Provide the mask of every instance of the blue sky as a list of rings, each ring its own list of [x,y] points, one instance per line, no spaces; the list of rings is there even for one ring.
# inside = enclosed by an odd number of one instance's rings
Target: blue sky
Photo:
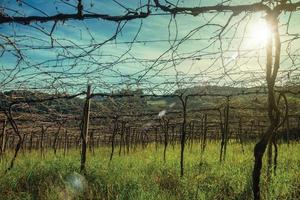
[[[248,15],[243,13],[233,19],[222,35],[222,43],[211,38],[217,36],[220,30],[220,25],[224,25],[231,14],[218,13],[209,13],[195,17],[187,15],[178,15],[174,17],[167,15],[154,15],[142,20],[135,20],[127,22],[124,27],[115,40],[97,48],[87,55],[78,59],[72,58],[92,50],[96,46],[113,36],[117,27],[117,23],[94,19],[79,21],[72,20],[58,23],[52,33],[53,40],[43,32],[49,33],[53,26],[53,22],[41,23],[34,23],[30,26],[17,24],[9,24],[1,25],[0,32],[2,36],[7,36],[16,43],[16,48],[20,49],[25,59],[15,68],[17,59],[14,55],[14,48],[8,44],[6,39],[1,38],[1,43],[6,44],[6,50],[2,56],[0,65],[2,68],[0,76],[3,90],[20,88],[27,89],[46,89],[73,92],[83,90],[87,82],[92,83],[95,90],[108,92],[128,87],[135,88],[143,88],[149,92],[171,92],[177,89],[197,85],[212,84],[238,86],[254,86],[264,84],[264,53],[263,44],[256,44],[257,36],[253,29],[258,22],[263,21],[263,13]],[[59,1],[27,0],[20,7],[15,0],[3,0],[0,6],[5,8],[6,13],[16,16],[16,13],[10,12],[7,8],[17,10],[22,16],[43,15],[43,11],[49,15],[60,13],[72,13],[76,12],[75,8]],[[101,0],[84,1],[86,11],[114,15],[121,15],[125,13],[124,9],[113,1]],[[292,65],[291,59],[285,59],[285,51],[283,51],[282,70],[295,70],[299,75],[298,57],[293,61],[297,64]],[[298,12],[292,15],[289,29],[291,33],[300,33],[297,22],[300,18]],[[179,1],[183,5],[214,5],[220,1],[192,1]],[[139,1],[123,1],[119,3],[133,9],[139,6]],[[285,33],[288,15],[281,15],[281,33]],[[291,46],[291,52],[296,52],[298,48],[297,39]],[[233,1],[232,4],[245,3],[252,3],[258,1]],[[27,6],[26,4],[39,8],[42,12],[37,11]],[[3,83],[10,78],[14,80],[8,84]],[[76,6],[76,1],[66,1]],[[181,38],[188,38],[188,40],[181,43]],[[11,75],[8,71],[15,71],[15,76]],[[281,73],[282,78],[286,77],[286,72]],[[62,48],[62,46],[72,46],[72,48]],[[224,54],[219,54],[221,46]],[[211,25],[204,26],[209,20]],[[163,11],[152,11],[157,14]],[[134,39],[138,42],[130,44]],[[52,41],[54,47],[50,49]],[[287,47],[283,43],[283,50]],[[282,36],[283,40],[287,36]]]

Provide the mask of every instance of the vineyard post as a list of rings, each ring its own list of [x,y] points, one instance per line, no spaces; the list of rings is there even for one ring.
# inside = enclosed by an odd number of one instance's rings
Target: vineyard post
[[[64,138],[64,150],[63,155],[65,156],[67,152],[68,144],[68,134],[67,129],[65,129]]]
[[[242,122],[242,117],[239,118],[238,132],[237,130],[239,139],[241,146],[243,155],[245,153],[244,148],[244,143],[242,133],[243,133]]]
[[[227,146],[229,138],[229,112],[230,108],[229,103],[230,99],[227,95],[226,102],[226,106],[224,112],[225,110],[224,115],[224,121],[225,125],[224,123],[225,139],[224,150],[223,157],[223,161],[225,161],[226,156]]]
[[[226,105],[223,111],[224,117],[224,122],[222,122],[222,115],[221,111],[219,111],[220,115],[220,122],[222,138],[221,139],[220,159],[220,163],[224,161],[225,161],[226,155],[227,145],[228,141],[229,129],[229,96],[227,96],[226,99]]]
[[[122,119],[121,124],[120,136],[119,145],[119,156],[121,156],[122,148],[123,146],[123,149],[125,144],[124,143],[125,126],[125,123]]]
[[[188,126],[189,126],[189,146],[191,152],[193,147],[194,132],[193,128],[194,126],[194,122],[192,121],[191,120]]]
[[[44,147],[43,143],[45,131],[45,128],[43,124],[42,127],[41,133],[40,144],[40,150],[42,158],[44,157]]]
[[[100,147],[101,139],[101,135],[99,132],[97,138],[96,136],[97,140],[96,141],[97,147]],[[105,141],[108,141],[106,139],[106,135],[103,136],[104,140],[101,141],[105,142],[105,144],[109,143]]]
[[[287,114],[286,123],[286,139],[288,147],[289,147],[290,141],[289,140],[290,130],[290,126],[289,117]]]
[[[113,131],[111,139],[111,148],[110,161],[112,160],[114,152],[115,146],[115,137],[118,131],[118,116],[115,116],[114,121],[113,127]]]
[[[186,132],[186,124],[187,108],[187,104],[188,96],[183,97],[183,94],[179,95],[181,96],[178,96],[182,104],[182,119],[181,136],[181,145],[180,162],[180,176],[183,177],[184,173],[184,150],[185,146]]]
[[[39,148],[39,138],[40,138],[38,134],[36,137],[35,146],[35,148],[38,152]]]
[[[206,145],[207,131],[207,114],[205,113],[203,118],[202,119],[202,133],[201,148],[201,156],[202,156],[205,150]]]
[[[134,137],[131,126],[129,124],[128,129],[130,135],[129,142],[129,143],[131,151],[133,150],[132,146],[133,148],[133,139]]]
[[[33,151],[32,150],[33,144],[33,131],[30,132],[29,146],[29,152]]]
[[[62,136],[58,136],[58,140],[56,149],[62,149],[62,145],[63,143],[62,139],[63,137]]]
[[[161,134],[159,134],[159,142],[162,146],[163,142],[163,139]],[[162,127],[158,127],[160,128],[158,129],[163,131]],[[160,124],[160,121],[159,122]]]
[[[168,137],[169,125],[169,119],[165,119],[164,117],[160,118],[159,120],[161,127],[162,130],[164,134],[164,144],[163,157],[163,161],[166,162],[166,155],[168,144],[168,139],[169,135]]]
[[[199,136],[198,140],[200,145],[200,151],[202,149],[202,145],[203,131],[203,125],[204,121],[203,123],[204,118],[202,114],[200,117],[200,125],[199,132]]]
[[[0,156],[1,158],[4,153],[5,149],[6,137],[6,133],[7,119],[5,118],[3,122],[2,130],[1,139],[1,140]]]
[[[94,141],[94,131],[96,130],[94,130],[90,132],[90,136],[89,147],[89,151],[92,153],[93,157],[95,153],[94,150],[94,144],[95,146]]]
[[[131,138],[130,131],[130,127],[126,127],[126,144],[127,154],[129,154],[130,148],[130,136]]]
[[[91,93],[91,85],[88,85],[87,87],[86,100],[84,108],[83,123],[82,129],[81,132],[81,139],[82,143],[81,150],[81,155],[80,170],[83,171],[85,170],[86,155],[87,141],[88,132],[89,126],[90,105]]]
[[[27,150],[27,134],[24,134],[23,137],[23,146],[22,144],[21,149],[22,155],[25,155],[25,151]]]
[[[138,139],[139,134],[138,136],[139,133],[138,133],[136,128],[134,127],[133,126],[134,140],[134,149],[133,147],[134,151],[135,151],[137,147]]]
[[[177,125],[173,124],[172,127],[172,135],[171,139],[172,141],[171,142],[173,150],[175,149],[175,139],[176,141],[175,136],[175,126]]]
[[[51,135],[48,131],[45,135],[45,147],[46,149],[50,147],[51,145]],[[26,141],[24,138],[24,144],[25,146],[25,141]]]
[[[225,127],[224,129],[225,125],[224,126],[225,122],[223,123],[222,113],[221,109],[219,109],[219,113],[220,125],[221,141],[220,156],[219,160],[221,164],[223,156],[223,151],[225,143]]]
[[[58,138],[60,130],[62,125],[60,124],[58,129],[56,133],[55,134],[53,142],[52,147],[54,151],[55,156],[56,155],[57,147],[58,146],[57,143]]]

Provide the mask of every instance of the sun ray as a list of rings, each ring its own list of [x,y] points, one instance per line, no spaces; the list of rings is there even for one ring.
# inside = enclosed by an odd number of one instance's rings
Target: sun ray
[[[258,20],[251,28],[250,36],[251,40],[251,43],[254,45],[266,45],[266,44],[268,40],[270,36],[271,38],[271,30],[269,26],[266,22],[265,20]]]

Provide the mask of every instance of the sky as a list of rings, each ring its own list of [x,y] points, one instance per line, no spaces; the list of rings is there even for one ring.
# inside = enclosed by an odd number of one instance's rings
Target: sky
[[[178,89],[196,86],[214,85],[244,87],[260,86],[265,84],[265,34],[264,13],[243,13],[234,17],[222,34],[218,37],[221,29],[230,17],[230,13],[207,13],[196,17],[182,14],[174,16],[164,13],[158,9],[151,9],[152,15],[144,19],[118,23],[94,19],[80,21],[72,20],[57,23],[50,38],[49,34],[55,22],[33,23],[29,25],[13,24],[1,24],[0,29],[1,56],[0,69],[0,86],[2,90],[19,89],[30,89],[45,90],[54,92],[61,91],[72,93],[78,92],[84,89],[87,83],[92,84],[94,91],[99,92],[110,92],[127,88],[135,89],[140,88],[151,93],[170,93]],[[299,60],[298,51],[299,41],[295,39],[292,43],[284,42],[300,33],[297,23],[300,19],[299,13],[295,12],[290,18],[288,30],[290,35],[286,35],[289,13],[281,14],[280,19],[280,29],[283,45],[281,69],[277,84],[284,84],[288,81],[293,80],[299,83]],[[5,14],[12,16],[53,15],[60,13],[76,13],[76,0],[67,1],[25,0],[21,1],[9,0],[2,0],[0,5]],[[84,5],[85,13],[99,13],[113,15],[123,15],[127,12],[123,7],[135,9],[147,1],[137,1],[87,0]],[[189,0],[191,1],[179,1],[178,6],[192,6],[215,5],[221,1]],[[248,4],[258,1],[232,1],[231,5],[243,3]],[[114,40],[104,43],[116,34],[118,28],[123,27]],[[17,51],[24,57],[17,66],[19,58]]]

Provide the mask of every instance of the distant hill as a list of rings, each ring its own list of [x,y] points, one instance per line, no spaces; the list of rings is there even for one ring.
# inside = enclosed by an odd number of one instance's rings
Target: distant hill
[[[101,113],[129,112],[133,113],[138,112],[150,112],[164,109],[172,106],[174,110],[182,108],[178,98],[168,97],[155,97],[139,98],[139,96],[143,94],[143,90],[137,90],[133,91],[129,90],[116,91],[115,94],[137,94],[134,97],[114,98],[93,97],[91,105],[93,111]],[[85,101],[83,98],[76,97],[72,99],[58,99],[39,103],[35,103],[30,106],[26,106],[26,104],[19,105],[13,108],[15,112],[28,112],[40,114],[46,114],[52,112],[63,114],[81,114],[82,112]],[[206,86],[197,86],[181,90],[176,90],[173,94],[180,94],[184,92],[184,94],[206,93],[207,94],[219,94],[223,95],[252,92],[260,92],[265,90],[259,87],[247,88],[236,87]],[[44,99],[49,98],[53,95],[47,93],[27,91],[25,90],[14,90],[0,93],[0,109],[3,110],[11,101],[15,101],[19,99],[27,100],[38,99]],[[231,104],[239,106],[251,106],[266,107],[266,98],[261,95],[253,95],[251,96],[240,96],[231,99]],[[224,103],[224,98],[212,97],[193,97],[189,99],[189,108],[206,107],[213,107],[218,106]],[[300,95],[293,96],[289,97],[290,108],[300,108]]]
[[[59,99],[37,103],[31,104],[33,105],[29,107],[23,104],[21,105],[17,105],[14,107],[14,111],[19,112],[31,112],[40,114],[52,112],[51,111],[57,112],[63,114],[74,114],[78,113],[79,110],[82,110],[84,102],[84,100],[79,98],[74,98],[67,100],[63,99]],[[21,90],[16,90],[12,91],[8,91],[3,93],[0,93],[0,106],[1,110],[5,109],[5,108],[11,101],[24,100],[31,100],[44,99],[52,97],[52,95],[50,94],[40,92],[36,92]]]

